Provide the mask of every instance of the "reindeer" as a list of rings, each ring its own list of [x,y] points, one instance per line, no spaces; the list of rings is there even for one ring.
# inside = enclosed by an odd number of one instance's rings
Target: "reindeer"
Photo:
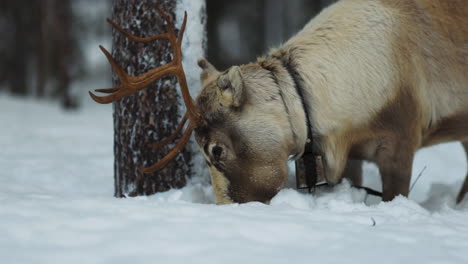
[[[283,186],[288,175],[287,160],[301,157],[306,147],[323,157],[323,167],[327,182],[333,185],[342,179],[349,160],[366,160],[376,163],[380,170],[384,201],[392,200],[397,195],[408,195],[414,154],[420,148],[450,141],[461,141],[468,151],[468,6],[464,0],[342,0],[323,11],[286,43],[249,64],[231,67],[221,72],[204,59],[200,59],[202,90],[194,102],[189,94],[181,62],[181,44],[186,18],[177,39],[170,18],[161,12],[170,27],[168,33],[146,38],[132,36],[117,25],[112,25],[132,40],[144,42],[167,38],[174,46],[174,61],[137,77],[128,76],[104,49],[103,50],[122,83],[119,88],[99,91],[113,94],[101,97],[90,94],[98,103],[108,103],[144,88],[149,83],[167,74],[176,75],[180,83],[184,100],[188,110],[176,132],[162,144],[173,140],[189,120],[188,125],[178,145],[160,162],[142,170],[146,172],[158,170],[172,159],[188,140],[192,130],[209,167],[213,186],[218,204],[255,201],[268,202]],[[459,202],[468,190],[468,176],[458,197]],[[355,173],[360,171],[360,165],[348,164]]]

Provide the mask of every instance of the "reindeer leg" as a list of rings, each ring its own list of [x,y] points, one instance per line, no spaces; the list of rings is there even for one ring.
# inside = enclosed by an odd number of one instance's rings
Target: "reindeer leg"
[[[350,180],[354,186],[361,186],[362,184],[362,160],[356,160],[348,159],[346,166],[343,173],[343,177],[344,177]]]
[[[464,184],[463,185],[457,198],[457,203],[460,203],[463,199],[468,191],[468,173],[465,178]],[[467,160],[468,158],[468,142],[462,142],[462,144],[464,148],[467,155]]]
[[[388,164],[380,166],[380,172],[382,179],[382,201],[390,201],[397,196],[400,195],[408,196],[411,177],[411,172],[412,168],[411,163],[413,162],[405,162],[402,161],[398,162],[391,162]]]
[[[389,201],[399,195],[408,196],[409,192],[414,154],[417,149],[417,137],[414,141],[410,136],[406,135],[406,139],[400,136],[392,137],[395,140],[384,140],[384,144],[380,147],[376,163],[379,168],[382,180],[382,197],[383,201]]]

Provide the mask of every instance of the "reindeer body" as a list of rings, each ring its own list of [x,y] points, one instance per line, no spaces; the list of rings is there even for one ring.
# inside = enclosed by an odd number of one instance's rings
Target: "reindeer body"
[[[383,0],[379,1],[363,0],[343,0],[323,12],[274,54],[292,57],[308,94],[306,99],[310,107],[314,131],[318,138],[319,147],[326,158],[328,181],[335,183],[339,181],[348,158],[361,159],[377,162],[382,176],[384,199],[388,200],[399,194],[408,194],[413,156],[416,150],[422,147],[453,140],[468,141],[468,4],[464,1],[420,0]]]
[[[414,154],[419,148],[447,141],[468,141],[468,5],[462,0],[343,0],[325,10],[282,46],[270,52],[255,63],[232,68],[223,73],[207,70],[206,62],[201,65],[205,70],[202,78],[204,89],[198,99],[198,103],[210,121],[210,114],[219,116],[238,124],[231,129],[242,129],[253,135],[258,130],[264,131],[265,138],[252,136],[255,140],[248,139],[250,148],[265,149],[264,145],[279,141],[283,143],[281,150],[288,152],[283,155],[271,150],[277,157],[298,156],[303,150],[307,134],[304,110],[310,115],[316,148],[325,156],[327,181],[333,184],[340,182],[348,159],[357,159],[375,162],[380,169],[383,185],[383,200],[389,200],[399,194],[408,195]],[[249,183],[241,176],[226,176],[226,170],[222,171],[212,168],[215,172],[210,174],[220,203],[233,202],[229,198],[235,196],[234,201],[262,200],[231,193],[249,193],[247,185],[262,181],[262,176],[248,174],[257,180]],[[279,189],[278,184],[268,176],[263,176],[264,187]],[[301,104],[299,96],[294,89],[294,85],[300,85],[307,108]],[[245,103],[232,104],[233,97],[236,93]],[[243,191],[232,191],[233,185],[239,185],[239,181],[243,182]],[[291,76],[284,65],[294,68],[297,76]],[[259,128],[246,128],[250,122],[262,124]],[[224,101],[224,111],[212,106]],[[214,159],[206,147],[204,153],[208,160]],[[268,116],[272,112],[284,112],[274,117]],[[202,147],[205,134],[198,137]],[[265,121],[276,125],[264,126]],[[281,130],[281,134],[267,131]]]

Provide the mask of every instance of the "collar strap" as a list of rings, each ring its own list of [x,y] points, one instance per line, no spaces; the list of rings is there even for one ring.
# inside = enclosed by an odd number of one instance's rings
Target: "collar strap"
[[[309,193],[315,187],[319,178],[326,179],[322,156],[314,151],[314,145],[312,129],[312,124],[310,119],[308,103],[306,105],[302,84],[302,78],[293,66],[290,57],[287,61],[284,57],[282,58],[278,58],[282,65],[287,71],[294,83],[294,87],[301,100],[307,123],[307,137],[303,155],[296,160],[296,185],[297,189],[308,189]]]
[[[277,60],[286,71],[293,81],[296,92],[301,100],[301,102],[306,119],[307,138],[302,156],[296,159],[296,179],[297,189],[308,189],[311,193],[311,189],[315,187],[319,178],[326,179],[322,156],[314,151],[314,146],[312,128],[312,124],[309,115],[309,108],[305,101],[303,89],[301,84],[302,82],[302,78],[296,70],[291,59],[284,56],[272,56],[273,59]],[[275,69],[264,65],[260,64],[265,69],[273,73],[274,78],[278,78]]]

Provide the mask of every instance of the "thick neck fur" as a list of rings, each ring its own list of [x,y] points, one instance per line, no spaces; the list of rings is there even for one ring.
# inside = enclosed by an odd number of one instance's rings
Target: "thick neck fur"
[[[281,102],[284,106],[291,130],[293,138],[293,146],[291,146],[289,156],[298,157],[302,155],[307,137],[307,126],[305,112],[302,104],[302,100],[296,90],[294,81],[292,77],[284,66],[281,58],[268,56],[270,57],[261,58],[257,60],[257,64],[270,72],[277,85]]]

